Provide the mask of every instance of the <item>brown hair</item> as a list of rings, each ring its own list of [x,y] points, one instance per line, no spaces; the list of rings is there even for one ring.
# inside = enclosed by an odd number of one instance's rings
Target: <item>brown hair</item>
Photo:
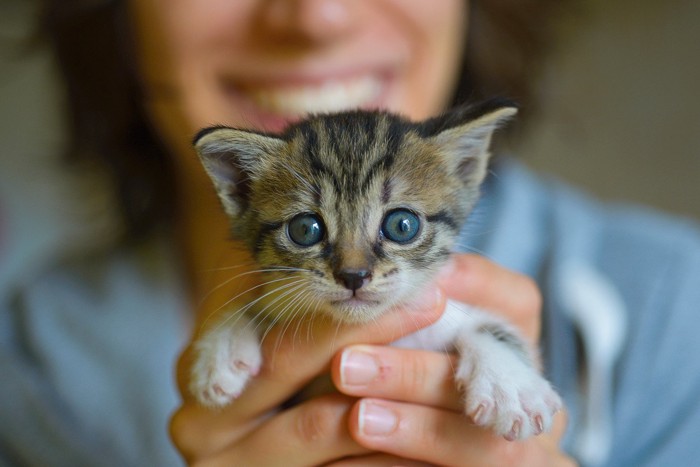
[[[156,226],[172,219],[175,211],[175,183],[169,156],[147,118],[142,101],[142,90],[132,49],[126,1],[92,0],[45,0],[44,26],[62,72],[68,100],[68,113],[71,135],[67,156],[71,161],[99,159],[103,164],[113,180],[128,233],[135,238]]]
[[[147,118],[142,103],[142,90],[136,68],[126,2],[115,0],[44,0],[43,24],[62,71],[69,102],[70,124],[72,135],[69,157],[75,160],[83,158],[100,158],[112,175],[128,230],[132,237],[172,219],[177,204],[172,169],[163,143],[158,138]],[[531,114],[535,106],[534,74],[552,37],[552,25],[558,0],[473,0],[470,4],[470,17],[465,39],[467,44],[462,70],[453,102],[457,103],[498,95],[510,97],[518,101],[524,114]]]

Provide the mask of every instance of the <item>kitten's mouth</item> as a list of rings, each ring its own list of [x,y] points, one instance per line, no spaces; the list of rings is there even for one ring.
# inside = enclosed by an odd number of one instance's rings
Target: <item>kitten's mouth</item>
[[[331,308],[330,312],[333,317],[339,321],[350,323],[360,323],[369,321],[378,315],[384,308],[382,305],[383,301],[374,299],[362,298],[354,295],[348,298],[336,300],[332,300],[328,302]]]
[[[373,300],[364,298],[360,298],[356,296],[351,297],[346,299],[337,300],[333,300],[329,302],[332,306],[337,307],[347,307],[360,308],[375,307],[380,305],[381,301],[377,300]]]

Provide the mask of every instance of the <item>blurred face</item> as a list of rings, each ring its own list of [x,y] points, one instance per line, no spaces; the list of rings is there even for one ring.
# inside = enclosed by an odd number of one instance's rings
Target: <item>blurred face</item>
[[[276,131],[308,112],[332,111],[350,108],[381,108],[399,112],[415,119],[425,118],[441,111],[451,96],[461,58],[467,3],[463,0],[134,0],[129,3],[134,20],[141,69],[147,94],[149,109],[157,129],[178,152],[190,155],[189,141],[200,127],[216,124]]]

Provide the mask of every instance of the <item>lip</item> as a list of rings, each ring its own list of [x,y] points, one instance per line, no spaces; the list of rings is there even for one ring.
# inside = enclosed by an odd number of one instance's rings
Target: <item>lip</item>
[[[354,308],[358,308],[375,307],[381,304],[381,300],[375,300],[376,294],[368,294],[362,295],[352,294],[346,297],[329,301],[330,304],[335,307]]]
[[[221,88],[233,109],[240,113],[251,126],[262,131],[280,132],[290,124],[302,119],[307,114],[339,111],[358,108],[366,110],[386,108],[388,99],[394,80],[394,73],[385,70],[369,69],[351,71],[339,71],[334,73],[316,74],[291,73],[283,76],[269,76],[252,79],[238,80],[234,78],[225,78],[221,80]]]

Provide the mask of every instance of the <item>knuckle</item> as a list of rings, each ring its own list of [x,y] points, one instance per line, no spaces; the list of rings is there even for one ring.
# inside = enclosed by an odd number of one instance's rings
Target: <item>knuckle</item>
[[[492,447],[497,455],[498,465],[530,465],[535,466],[548,465],[571,466],[576,465],[573,461],[555,446],[544,443],[538,438],[534,438],[524,442],[518,442],[506,441],[501,438],[492,437]]]
[[[200,459],[194,460],[188,459],[187,465],[190,467],[212,467],[212,462],[208,459]]]
[[[486,452],[490,453],[491,460],[498,465],[548,465],[547,463],[543,464],[532,463],[531,449],[528,449],[530,442],[516,442],[508,441],[490,432],[488,436],[483,437],[483,447]]]
[[[430,371],[426,362],[418,352],[404,352],[404,359],[400,374],[400,383],[403,393],[413,395],[421,394],[424,389],[424,384],[430,376]]]
[[[225,429],[216,418],[216,413],[195,404],[186,403],[175,412],[169,422],[169,433],[174,445],[188,466],[205,467],[222,465],[221,458],[222,449],[226,447],[225,453],[227,461],[224,465],[239,465],[236,460],[238,455],[236,444],[247,430],[238,430],[236,426],[229,424],[230,420],[226,420]]]
[[[511,321],[532,341],[536,341],[538,337],[539,333],[543,300],[541,292],[537,284],[532,278],[525,276],[521,276],[520,281],[521,285],[518,291],[516,302],[512,304],[511,317]]]
[[[322,439],[328,437],[337,432],[340,426],[342,410],[340,406],[328,400],[318,400],[311,403],[302,405],[294,427],[296,436],[302,443],[312,446],[316,444]]]
[[[187,462],[190,465],[217,450],[230,438],[221,436],[217,431],[216,424],[210,413],[204,413],[202,408],[194,404],[184,403],[171,417],[168,427],[170,437],[175,447]]]
[[[517,321],[527,321],[534,318],[538,318],[543,302],[542,294],[535,280],[527,276],[518,275],[518,285],[515,292],[512,297],[515,299],[511,305],[512,307],[513,318]]]
[[[517,465],[518,462],[522,462],[529,457],[523,448],[520,444],[507,441],[499,440],[502,447],[501,452],[501,456],[500,460],[506,465]]]
[[[489,275],[484,273],[484,267],[476,267],[473,265],[468,264],[462,267],[462,271],[461,284],[469,295],[479,295],[483,290],[489,286]]]
[[[170,438],[182,455],[187,459],[191,459],[195,455],[197,442],[195,443],[189,416],[186,409],[182,407],[174,413],[170,420],[169,427]]]
[[[423,423],[419,431],[420,435],[419,441],[427,452],[435,453],[440,457],[442,457],[442,452],[444,451],[445,441],[444,442],[445,436],[440,426],[433,426]]]
[[[535,280],[527,276],[524,276],[523,283],[523,294],[524,296],[523,303],[526,304],[529,310],[536,313],[541,309],[543,301],[542,293],[541,293],[540,289]]]

